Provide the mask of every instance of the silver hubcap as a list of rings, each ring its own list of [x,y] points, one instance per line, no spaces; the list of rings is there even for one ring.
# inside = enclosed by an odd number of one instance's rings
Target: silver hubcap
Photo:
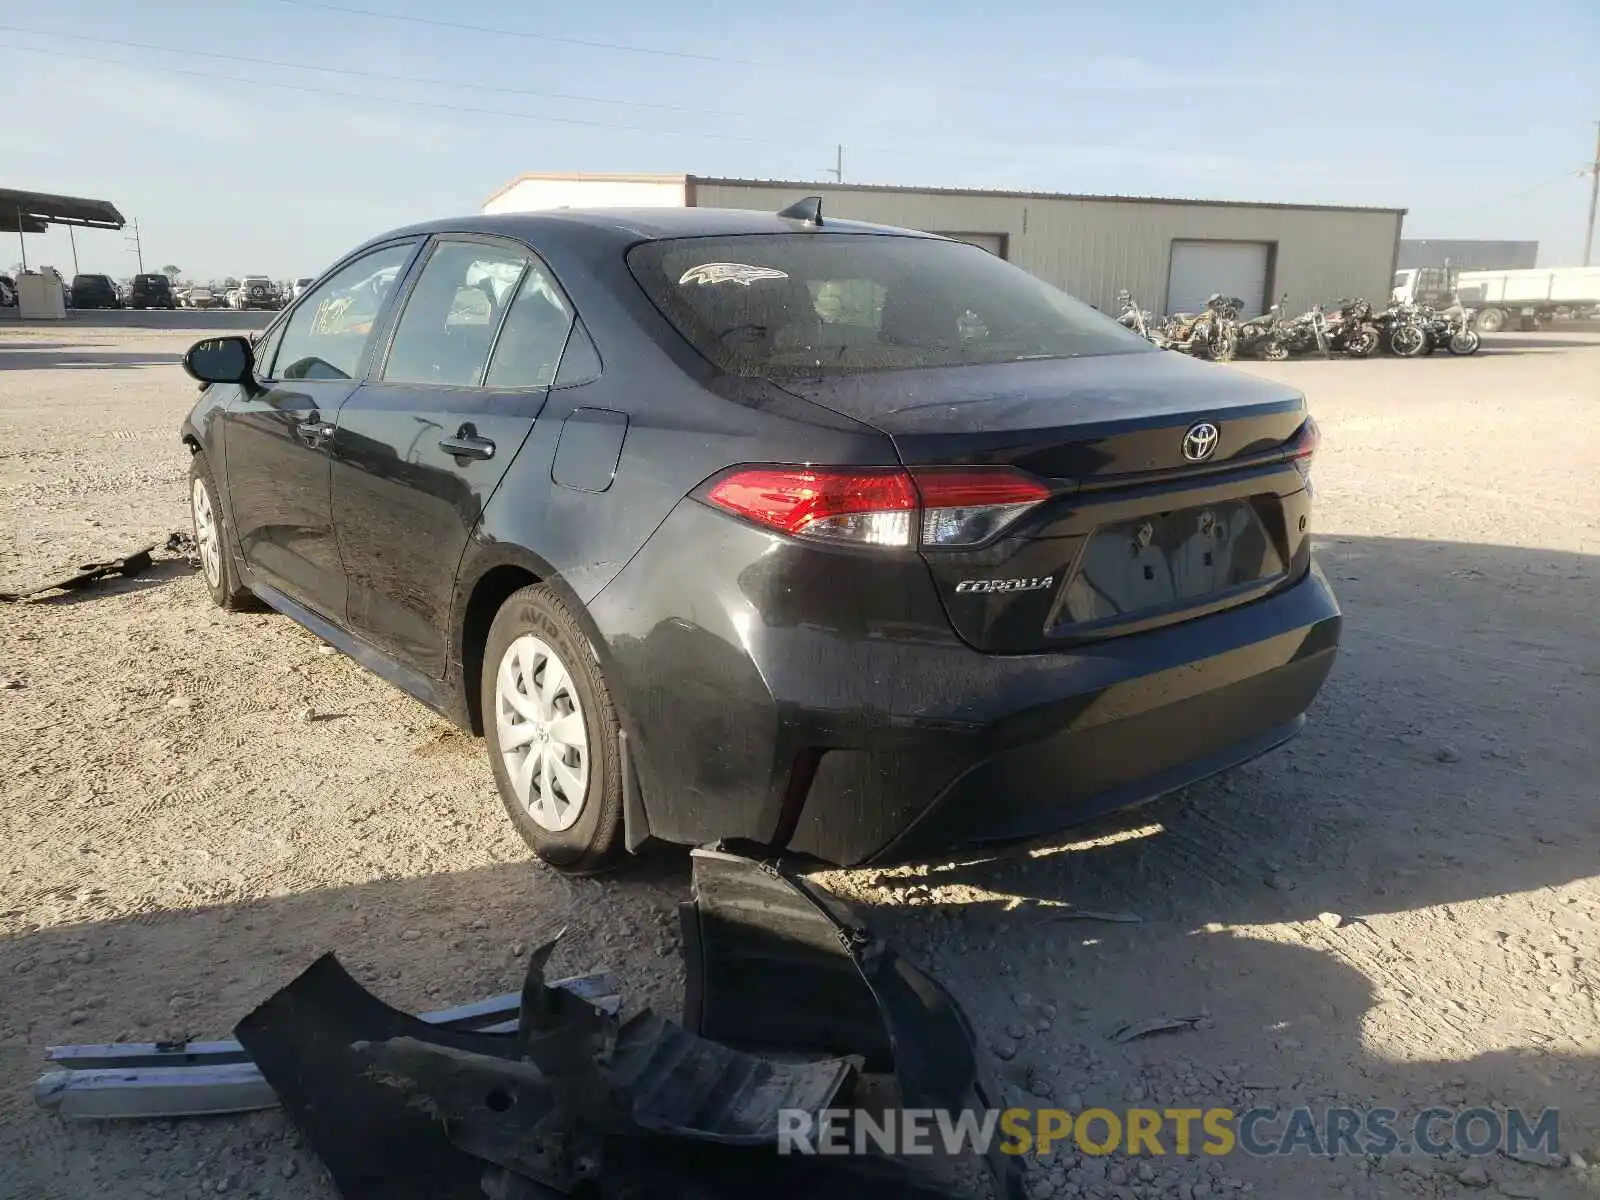
[[[209,491],[202,479],[196,479],[193,484],[192,503],[194,534],[206,580],[214,589],[221,585],[221,553],[219,532]]]
[[[532,634],[517,638],[502,656],[496,679],[496,724],[500,751],[517,799],[538,826],[555,833],[570,829],[582,814],[589,781],[589,749],[584,715],[578,693],[564,664],[546,642]]]

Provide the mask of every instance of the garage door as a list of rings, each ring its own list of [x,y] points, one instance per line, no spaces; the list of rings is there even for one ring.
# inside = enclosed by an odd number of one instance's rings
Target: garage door
[[[999,257],[1004,258],[1004,247],[1005,239],[1003,234],[943,232],[936,231],[942,236],[977,246]]]
[[[1264,312],[1269,260],[1269,243],[1177,241],[1172,246],[1166,313],[1198,312],[1212,293],[1240,297],[1244,302],[1243,316],[1256,316]]]

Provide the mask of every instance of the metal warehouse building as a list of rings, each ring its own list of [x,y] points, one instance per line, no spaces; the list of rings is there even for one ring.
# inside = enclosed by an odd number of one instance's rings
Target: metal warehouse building
[[[1492,270],[1531,269],[1537,267],[1539,242],[1534,241],[1457,240],[1445,239],[1402,239],[1396,269],[1450,266],[1463,270]]]
[[[1164,312],[1195,311],[1213,291],[1243,298],[1247,315],[1260,314],[1276,297],[1286,294],[1293,310],[1350,296],[1387,298],[1397,261],[1404,210],[1395,209],[747,180],[678,175],[529,174],[512,181],[483,204],[484,213],[537,211],[568,207],[703,206],[776,211],[807,195],[822,195],[824,214],[939,233],[979,245],[1105,311],[1114,311],[1117,292],[1126,287],[1144,308]]]

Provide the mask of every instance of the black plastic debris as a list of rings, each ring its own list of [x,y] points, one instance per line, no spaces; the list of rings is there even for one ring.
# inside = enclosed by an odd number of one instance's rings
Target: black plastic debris
[[[0,592],[0,602],[14,602],[29,599],[54,591],[79,591],[110,577],[136,577],[154,566],[154,552],[160,551],[192,561],[194,554],[193,540],[188,533],[174,532],[162,543],[154,543],[119,558],[102,562],[81,564],[73,575],[20,592]]]
[[[580,1196],[603,1200],[748,1200],[952,1197],[922,1161],[872,1153],[845,1156],[780,1154],[780,1113],[848,1108],[876,1084],[890,1082],[901,1106],[959,1111],[999,1108],[999,1093],[982,1072],[971,1027],[948,991],[867,931],[847,908],[783,867],[718,849],[693,852],[694,897],[682,907],[687,984],[682,1024],[647,1009],[625,1016],[572,988],[547,986],[543,970],[557,942],[542,944],[532,955],[514,1024],[487,1029],[425,1021],[383,1004],[326,955],[236,1025],[236,1040],[329,1171],[345,1200],[452,1200]],[[987,1163],[999,1200],[1022,1197],[1021,1162],[994,1149]]]

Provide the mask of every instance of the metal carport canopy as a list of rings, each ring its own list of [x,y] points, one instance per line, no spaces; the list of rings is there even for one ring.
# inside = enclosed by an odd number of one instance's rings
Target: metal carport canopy
[[[42,233],[51,224],[118,230],[124,227],[125,219],[115,206],[108,201],[0,188],[0,233]]]

